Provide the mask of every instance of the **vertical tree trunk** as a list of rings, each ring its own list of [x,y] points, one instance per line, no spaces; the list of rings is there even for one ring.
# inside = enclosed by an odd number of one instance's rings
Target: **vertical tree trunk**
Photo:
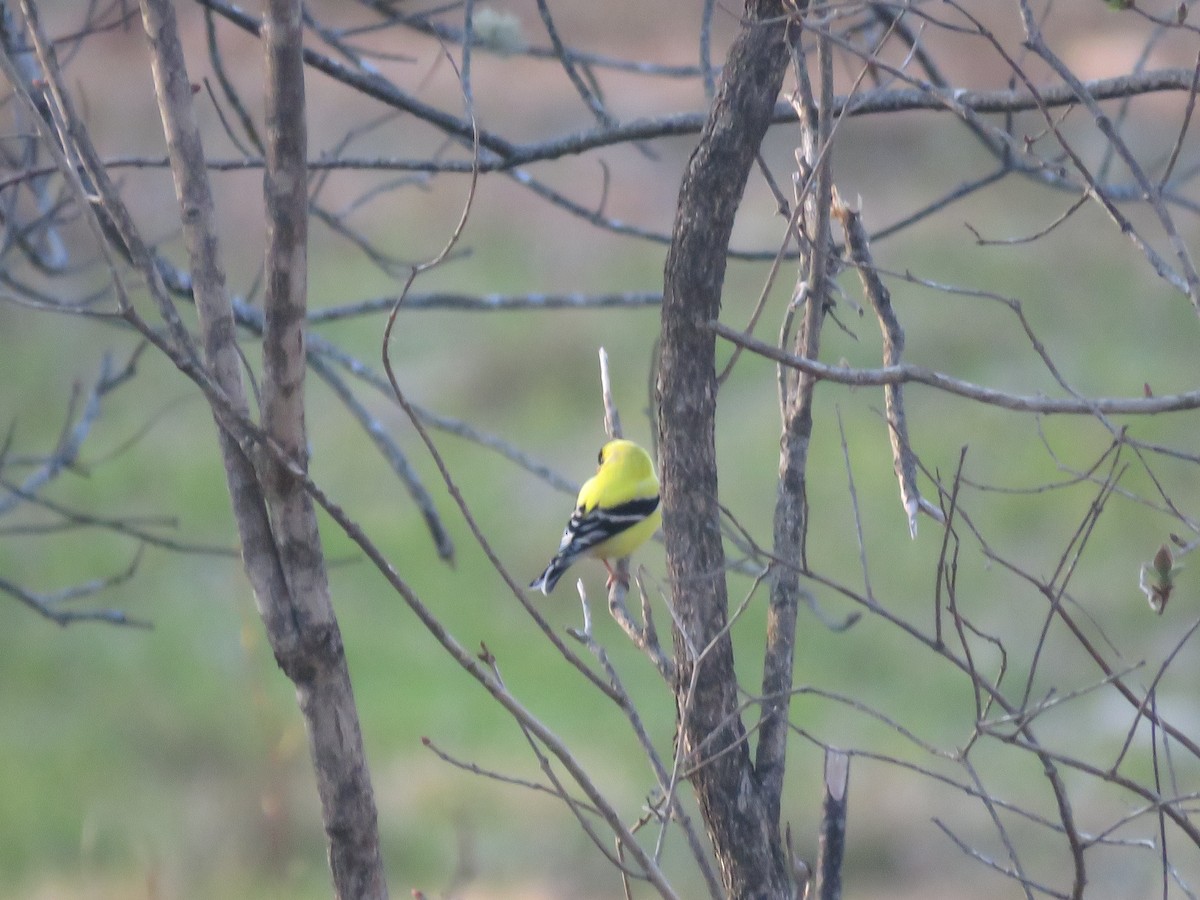
[[[268,216],[267,281],[264,316],[263,428],[272,447],[256,447],[254,461],[229,430],[221,426],[219,438],[246,568],[276,660],[294,684],[307,729],[321,803],[336,897],[351,900],[386,898],[387,890],[379,847],[377,817],[343,645],[331,601],[312,500],[290,471],[307,469],[304,405],[307,207],[306,144],[300,0],[271,0],[265,22],[267,105],[267,169],[264,181]],[[191,90],[171,0],[142,0],[143,20],[154,57],[154,76],[189,252],[205,364],[239,416],[248,410],[235,340],[235,328],[221,263],[201,140],[191,107]],[[214,409],[219,427],[223,413]]]
[[[781,397],[782,434],[772,550],[775,562],[772,568],[761,695],[762,699],[755,764],[772,817],[778,819],[786,761],[796,642],[797,611],[801,593],[799,573],[804,565],[803,544],[807,527],[807,462],[813,423],[813,398],[817,379],[800,372],[794,378],[783,376],[784,391]],[[796,334],[793,353],[813,360],[819,357],[821,329],[828,299],[827,273],[833,245],[829,225],[832,190],[831,159],[832,56],[827,35],[818,34],[820,99],[813,98],[807,75],[802,80],[799,102],[801,143],[798,153],[812,177],[804,193],[797,187],[795,203],[804,207],[799,225],[805,236],[799,243],[799,269],[796,296],[805,290],[801,323]],[[793,43],[797,69],[808,72],[802,43]]]
[[[674,634],[679,676],[676,690],[685,760],[730,898],[790,898],[791,886],[777,818],[762,798],[740,718],[732,646],[725,631],[728,607],[718,509],[714,425],[716,399],[715,338],[707,323],[719,315],[727,249],[735,215],[752,165],[774,109],[788,61],[783,4],[769,0],[747,0],[747,21],[731,48],[705,128],[688,165],[680,191],[671,247],[666,260],[658,396],[667,567],[673,602],[683,634]],[[716,641],[699,661],[688,650],[701,651]]]

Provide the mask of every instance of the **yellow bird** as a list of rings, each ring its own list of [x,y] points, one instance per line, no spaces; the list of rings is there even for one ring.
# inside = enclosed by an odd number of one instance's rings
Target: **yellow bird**
[[[559,549],[542,574],[530,586],[548,595],[568,568],[580,555],[601,559],[609,573],[610,586],[615,576],[607,561],[628,556],[655,533],[661,522],[659,483],[650,456],[642,447],[628,440],[618,439],[606,443],[599,452],[599,464],[596,474],[583,484],[578,496],[576,507],[564,531]]]

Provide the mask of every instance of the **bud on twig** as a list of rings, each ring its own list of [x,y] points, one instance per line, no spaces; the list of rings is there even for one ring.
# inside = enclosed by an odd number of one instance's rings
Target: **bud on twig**
[[[1145,594],[1152,610],[1161,615],[1174,587],[1174,578],[1183,567],[1174,565],[1174,561],[1169,545],[1163,544],[1158,550],[1150,563],[1144,563],[1141,568],[1139,587]]]

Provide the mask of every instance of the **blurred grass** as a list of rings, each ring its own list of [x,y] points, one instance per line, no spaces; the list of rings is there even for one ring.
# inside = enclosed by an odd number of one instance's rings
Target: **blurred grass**
[[[61,630],[10,604],[0,638],[1,716],[7,727],[0,748],[0,867],[7,875],[1,896],[321,897],[328,893],[321,837],[304,739],[289,689],[273,665],[236,561],[150,550],[133,582],[103,599],[155,624],[149,633],[83,626]],[[518,729],[434,645],[349,544],[325,522],[331,575],[375,779],[393,891],[436,890],[464,863],[501,896],[533,896],[530,880],[546,879],[547,896],[592,896],[580,885],[609,883],[604,864],[551,803],[469,776],[434,759],[418,742],[426,734],[448,753],[500,770],[538,777]],[[498,432],[582,479],[601,434],[594,348],[604,343],[614,360],[627,433],[646,440],[645,380],[657,313],[648,311],[495,316],[404,312],[392,358],[412,399]],[[405,577],[466,646],[487,642],[517,694],[576,746],[604,786],[634,805],[650,778],[622,723],[531,638],[531,627],[489,568],[438,485],[433,468],[398,413],[379,407],[433,489],[459,551],[453,570],[433,561],[430,541],[400,487],[369,451],[361,434],[316,380],[311,381],[314,473],[372,534]],[[113,396],[83,460],[105,455],[146,424],[147,409],[163,413],[132,449],[54,488],[58,498],[113,515],[178,515],[180,535],[226,546],[234,540],[209,419],[178,376],[147,358],[144,381]],[[891,596],[906,578],[928,578],[939,541],[930,522],[917,543],[896,540],[903,525],[876,399],[830,387],[820,392],[809,498],[822,526],[810,535],[809,555],[853,582],[856,551],[835,416],[844,420],[858,494],[880,515],[862,523],[880,590]],[[972,700],[961,688],[938,689],[950,672],[926,671],[921,693],[910,689],[913,646],[896,641],[882,623],[869,620],[838,636],[803,615],[796,682],[824,685],[887,710],[930,741],[956,742]],[[569,500],[450,435],[435,435],[468,501],[518,580],[537,570],[554,544]],[[744,359],[724,389],[718,437],[724,498],[760,542],[767,540],[777,448],[767,365]],[[1017,487],[1055,477],[1027,420],[999,412],[989,429],[954,419],[967,404],[911,391],[913,434],[941,435],[919,449],[945,476],[957,462],[956,432],[969,429],[968,466]],[[1009,368],[984,354],[993,322],[948,315],[897,287],[913,358],[976,380],[1009,380]],[[130,542],[95,531],[59,539],[10,539],[0,551],[3,568],[48,589],[122,568],[134,552]],[[628,649],[610,621],[598,615],[600,634],[646,713],[660,747],[669,747],[673,706],[648,664]],[[812,698],[797,700],[796,719],[835,743],[865,743],[906,755],[893,733],[844,718],[832,704]],[[850,863],[865,882],[912,868],[895,837],[863,821]],[[798,834],[811,832],[819,756],[800,741],[793,752],[786,813]],[[1071,304],[1038,303],[1036,312],[1081,377],[1120,379],[1126,369],[1092,366],[1071,335]],[[1158,313],[1129,318],[1106,310],[1128,304],[1103,302],[1086,315],[1098,328],[1138,329],[1130,344],[1190,332]],[[1003,539],[1021,553],[1040,551],[1044,538],[1021,521],[1027,497],[990,497]],[[735,630],[739,659],[750,674],[761,654],[762,611],[755,603]],[[28,418],[29,396],[18,391],[18,435],[26,451],[53,438],[57,422]],[[370,359],[379,336],[378,321],[340,325],[329,335]],[[874,323],[857,322],[862,348],[830,328],[827,357],[856,354],[869,365]],[[544,605],[560,629],[578,622],[577,603],[562,591]],[[1094,287],[1072,286],[1075,297],[1119,289],[1124,268],[1090,272]],[[19,352],[5,358],[6,378],[30,378],[37,359]],[[1000,598],[1007,578],[967,558],[962,577],[994,582]],[[44,405],[67,394],[62,369],[38,388]],[[1092,446],[1062,448],[1076,463],[1092,457],[1108,438],[1097,432]],[[952,276],[1008,283],[1014,272],[974,269]],[[886,774],[862,765],[857,779],[885,794]],[[25,315],[19,324],[62,344],[63,333]],[[1146,378],[1154,360],[1126,360],[1132,378]],[[914,270],[940,270],[946,260],[916,255]],[[662,552],[652,547],[642,559],[659,578]],[[351,277],[323,263],[315,269],[334,282]],[[850,610],[833,597],[819,597],[835,616]],[[1137,609],[1132,580],[1126,576],[1123,603]],[[1045,285],[1011,287],[1039,299]],[[731,593],[736,600],[750,583],[735,577]],[[1081,516],[1092,490],[1073,499]],[[598,591],[598,571],[579,572]],[[1098,559],[1094,579],[1113,578]]]
[[[134,581],[104,599],[155,624],[149,633],[83,626],[61,630],[10,604],[0,638],[1,715],[7,736],[0,744],[0,868],[8,874],[0,896],[326,896],[321,835],[302,731],[285,681],[274,668],[238,565],[233,559],[149,551]],[[449,754],[535,780],[538,774],[518,729],[434,645],[343,537],[325,523],[331,575],[375,778],[393,890],[436,890],[463,864],[501,896],[533,896],[530,880],[546,879],[546,896],[594,896],[580,885],[609,883],[604,864],[553,804],[463,773],[435,760],[418,742],[426,734]],[[584,478],[601,433],[594,349],[604,343],[618,365],[616,386],[628,433],[643,440],[650,433],[641,410],[656,312],[497,316],[403,313],[393,357],[411,398],[490,429],[552,459],[571,477]],[[624,726],[541,646],[447,501],[410,428],[394,411],[381,411],[433,488],[459,551],[453,570],[432,560],[431,543],[398,484],[365,449],[363,436],[314,379],[310,419],[315,474],[372,534],[405,577],[466,646],[487,642],[514,691],[576,747],[601,784],[632,805],[651,780]],[[131,450],[55,488],[55,496],[114,515],[178,514],[180,535],[217,544],[232,543],[228,509],[206,413],[178,378],[147,359],[147,381],[114,396],[83,461],[123,443],[168,396],[165,412]],[[896,540],[903,526],[876,399],[833,388],[820,392],[809,503],[820,512],[808,554],[853,582],[856,552],[835,416],[844,420],[858,494],[883,516],[862,523],[881,591],[891,596],[906,578],[928,578],[939,540],[930,522],[917,543]],[[836,636],[803,615],[796,682],[821,684],[885,709],[930,740],[954,744],[971,715],[969,694],[937,687],[950,672],[928,671],[919,694],[909,686],[913,650],[872,619]],[[569,502],[452,435],[435,438],[496,549],[520,581],[536,571],[553,545]],[[767,541],[776,451],[768,366],[745,359],[724,389],[719,435],[723,496],[759,541]],[[132,557],[131,543],[97,531],[69,538],[6,541],[2,566],[48,589],[121,568]],[[1029,486],[1054,476],[1027,420],[998,413],[991,432],[970,424],[968,465],[1002,483]],[[980,335],[951,326],[962,318],[923,310],[896,289],[912,338],[910,355],[979,381],[1008,377],[982,356]],[[607,617],[597,616],[599,632],[645,712],[660,747],[669,747],[673,706],[648,664],[629,650]],[[796,719],[834,743],[869,744],[906,756],[893,733],[843,717],[832,704],[812,698],[797,700]],[[958,444],[947,435],[947,408],[966,404],[912,391],[910,405],[914,435],[943,434],[921,446],[922,457],[946,474],[956,465]],[[912,868],[895,837],[865,821],[852,848],[852,870],[866,883]],[[797,833],[811,833],[819,756],[800,741],[793,754],[786,813]],[[1044,540],[1021,521],[1026,498],[991,497],[1004,540],[1033,553]],[[739,659],[750,674],[761,654],[762,610],[754,603],[735,630]],[[370,358],[379,323],[353,323],[330,335]],[[578,608],[567,591],[544,604],[560,629],[578,622]],[[1039,303],[1048,334],[1070,337],[1067,311]],[[969,557],[961,577],[994,581],[1001,597],[1006,578]],[[54,427],[26,429],[18,410],[25,450],[54,435]],[[829,358],[858,349],[831,328],[826,343]],[[1097,433],[1093,446],[1064,448],[1079,461],[1092,456],[1107,438]],[[9,356],[8,375],[29,377],[31,359]],[[1094,273],[1096,292],[1122,278],[1116,267]],[[863,764],[854,776],[868,786],[888,776]],[[654,577],[661,577],[660,550],[641,554]],[[835,616],[850,610],[833,597],[819,597]],[[578,573],[597,591],[600,574],[585,567]],[[750,583],[735,577],[731,593],[736,600]],[[1157,332],[1161,321],[1120,323]],[[65,384],[52,381],[45,393],[63,397]],[[1087,353],[1068,355],[1086,375]],[[873,323],[864,321],[861,338],[870,347]],[[1128,608],[1140,602],[1125,578]],[[987,283],[993,275],[974,269],[973,282]],[[1074,499],[1081,516],[1092,491]],[[1096,579],[1112,578],[1098,560]]]

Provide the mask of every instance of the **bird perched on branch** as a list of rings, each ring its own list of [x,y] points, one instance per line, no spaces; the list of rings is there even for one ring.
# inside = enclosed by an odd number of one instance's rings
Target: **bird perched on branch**
[[[642,447],[628,440],[618,439],[606,443],[599,452],[599,464],[596,474],[583,484],[578,496],[576,507],[564,531],[558,551],[545,570],[530,586],[548,595],[571,564],[581,556],[599,558],[609,572],[608,587],[617,578],[607,561],[627,556],[654,534],[661,522],[659,485],[650,456]]]

